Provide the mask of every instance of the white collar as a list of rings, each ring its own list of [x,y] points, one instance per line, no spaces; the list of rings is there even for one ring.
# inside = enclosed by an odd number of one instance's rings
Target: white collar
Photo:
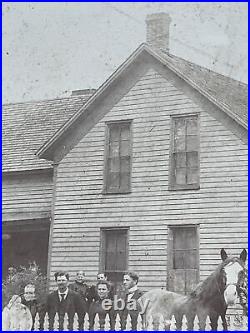
[[[67,297],[69,289],[68,288],[63,292],[61,293],[58,289],[58,295],[60,296],[65,295],[65,299]]]
[[[132,287],[133,288],[128,289],[128,293],[131,294],[135,292],[138,288],[138,286],[136,285]]]

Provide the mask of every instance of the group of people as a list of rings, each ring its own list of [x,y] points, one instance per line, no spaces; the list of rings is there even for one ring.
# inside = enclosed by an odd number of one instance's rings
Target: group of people
[[[137,274],[133,272],[127,272],[123,277],[122,293],[117,294],[113,284],[109,282],[105,273],[98,273],[96,284],[89,286],[86,282],[84,271],[77,271],[75,283],[69,283],[69,274],[63,271],[55,272],[55,281],[57,286],[56,290],[49,294],[44,305],[39,307],[35,298],[27,298],[28,292],[33,293],[33,296],[35,291],[32,285],[27,286],[22,301],[30,310],[33,320],[33,329],[36,313],[39,312],[40,330],[43,330],[43,325],[45,314],[48,313],[49,327],[50,332],[54,330],[54,323],[56,314],[58,314],[59,322],[59,330],[63,330],[64,326],[64,318],[66,313],[68,317],[68,329],[73,331],[74,316],[77,314],[79,329],[80,331],[84,330],[84,322],[85,314],[88,313],[89,317],[89,330],[93,330],[95,321],[96,314],[98,313],[100,329],[104,330],[105,320],[108,313],[110,325],[110,329],[114,331],[116,316],[119,312],[121,327],[125,331],[128,314],[130,315],[132,329],[136,331],[137,325],[137,321],[140,310],[140,305],[136,302],[142,295],[142,291],[139,290],[137,286],[139,278]]]

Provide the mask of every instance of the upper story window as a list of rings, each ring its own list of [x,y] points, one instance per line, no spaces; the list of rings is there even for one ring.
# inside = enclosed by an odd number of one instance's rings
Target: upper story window
[[[105,185],[105,193],[126,193],[130,192],[131,180],[130,182],[131,172],[131,121],[122,121],[120,122],[108,123],[107,126],[106,149],[105,172],[105,177],[104,181]]]
[[[189,116],[172,117],[172,135],[170,155],[170,190],[187,189],[199,189],[199,120],[198,115],[187,115]]]

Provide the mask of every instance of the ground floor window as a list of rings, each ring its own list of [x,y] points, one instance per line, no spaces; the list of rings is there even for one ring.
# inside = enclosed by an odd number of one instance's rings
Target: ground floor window
[[[44,227],[39,226],[37,231],[35,227],[23,225],[24,226],[12,226],[3,228],[2,237],[2,273],[3,279],[7,276],[9,267],[17,268],[21,266],[28,267],[34,262],[38,265],[44,275],[47,273],[48,252],[49,236],[49,225],[43,226]]]
[[[173,291],[180,292],[186,294],[193,290],[198,282],[199,278],[199,264],[198,251],[199,247],[198,242],[198,231],[196,226],[179,226],[177,227],[169,227],[169,233],[168,260],[168,289]]]
[[[128,255],[128,229],[122,228],[112,228],[108,229],[101,229],[101,251],[100,258],[101,256],[100,265],[100,270],[105,272],[109,280],[113,282],[115,289],[119,289],[122,283],[124,273],[127,269]]]

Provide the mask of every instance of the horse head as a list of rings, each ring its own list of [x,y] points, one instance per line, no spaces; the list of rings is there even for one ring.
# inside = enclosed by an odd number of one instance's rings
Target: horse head
[[[238,295],[237,291],[245,276],[245,264],[247,256],[247,250],[243,249],[239,257],[228,257],[226,251],[223,249],[221,249],[221,257],[223,262],[221,268],[220,290],[223,294],[226,305],[232,305],[236,302]]]

